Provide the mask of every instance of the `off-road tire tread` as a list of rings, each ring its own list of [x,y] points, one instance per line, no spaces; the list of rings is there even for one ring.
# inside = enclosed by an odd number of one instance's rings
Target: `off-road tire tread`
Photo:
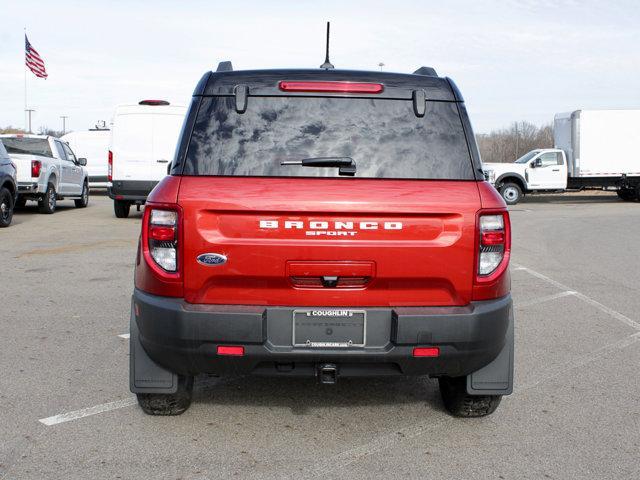
[[[176,393],[170,394],[138,393],[137,396],[138,403],[142,410],[148,415],[161,416],[175,416],[180,415],[188,409],[192,401],[193,381],[193,377],[187,377],[179,376],[178,389]]]
[[[455,378],[445,377],[439,378],[439,385],[442,398],[445,407],[453,416],[467,418],[482,417],[492,414],[500,404],[502,397],[501,395],[469,395],[466,391],[466,377],[459,377]]]

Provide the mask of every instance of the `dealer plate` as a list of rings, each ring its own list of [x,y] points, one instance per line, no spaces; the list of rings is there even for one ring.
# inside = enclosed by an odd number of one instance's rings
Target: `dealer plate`
[[[366,339],[366,312],[362,310],[340,309],[306,309],[304,310],[294,310],[293,315],[293,345],[297,347],[328,348],[364,347]]]

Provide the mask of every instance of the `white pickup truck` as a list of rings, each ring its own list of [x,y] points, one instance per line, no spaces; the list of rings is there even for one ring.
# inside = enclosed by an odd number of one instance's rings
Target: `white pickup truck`
[[[556,115],[554,121],[554,143],[557,148],[532,150],[512,163],[483,163],[484,175],[502,195],[507,204],[516,204],[525,194],[534,192],[596,189],[616,191],[621,199],[627,201],[640,200],[640,155],[637,148],[640,143],[640,110],[580,110]]]
[[[39,212],[50,214],[55,212],[57,201],[67,198],[74,199],[76,207],[82,208],[87,206],[89,197],[88,175],[85,167],[86,159],[76,157],[68,144],[54,137],[49,136],[14,134],[5,134],[0,137],[10,157],[17,166],[17,182],[19,195],[16,206],[22,207],[28,199],[38,201]]]

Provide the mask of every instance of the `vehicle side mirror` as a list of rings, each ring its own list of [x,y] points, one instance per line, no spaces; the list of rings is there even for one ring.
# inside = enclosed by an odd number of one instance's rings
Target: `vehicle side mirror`
[[[82,166],[86,166],[87,164],[87,159],[85,158],[78,158],[77,161],[78,165]]]
[[[531,163],[531,167],[534,168],[543,166],[542,165],[542,160],[541,158],[537,158]]]
[[[167,175],[170,175],[171,172],[172,162],[169,162],[167,165]]]

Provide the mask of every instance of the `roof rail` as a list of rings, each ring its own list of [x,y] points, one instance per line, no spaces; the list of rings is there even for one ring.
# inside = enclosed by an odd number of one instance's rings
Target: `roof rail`
[[[415,75],[432,76],[438,76],[434,68],[430,67],[422,66],[412,73]]]
[[[220,61],[218,65],[216,72],[220,72],[233,71],[233,69],[231,61]]]

